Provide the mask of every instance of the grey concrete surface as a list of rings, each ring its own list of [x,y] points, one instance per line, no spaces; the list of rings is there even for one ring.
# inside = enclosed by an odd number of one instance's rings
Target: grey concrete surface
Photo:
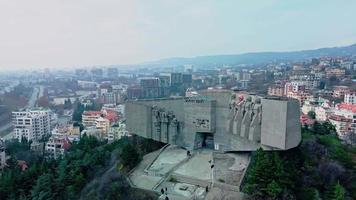
[[[202,96],[191,98],[181,98],[148,100],[130,101],[126,103],[126,108],[127,128],[129,132],[135,134],[158,141],[176,145],[192,150],[205,147],[225,152],[232,151],[253,151],[261,147],[267,150],[274,150],[272,149],[284,150],[292,148],[298,145],[301,140],[301,133],[299,119],[299,104],[294,100],[283,98],[264,98],[254,95],[250,95],[243,93],[237,93],[222,90],[224,91],[210,91],[202,92]]]
[[[148,169],[149,173],[153,172],[152,173],[157,175],[162,176],[169,172],[175,166],[187,158],[187,154],[186,150],[182,149],[182,148],[170,146],[162,152],[159,156],[152,164]]]

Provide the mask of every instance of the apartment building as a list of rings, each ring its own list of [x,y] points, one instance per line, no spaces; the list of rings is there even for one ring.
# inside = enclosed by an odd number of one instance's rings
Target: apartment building
[[[334,76],[338,78],[345,76],[345,69],[333,68],[328,68],[325,70],[326,76],[326,78],[330,78],[330,77]]]
[[[45,137],[46,137],[50,136],[51,130],[51,114],[50,110],[24,110],[26,111],[22,111],[12,112],[12,122],[14,127],[15,137],[17,140],[21,141],[23,137],[29,141],[37,141]]]
[[[268,89],[268,95],[273,96],[283,96],[285,95],[284,91],[284,89],[285,91],[284,86],[280,85],[272,85],[274,86],[270,86]]]
[[[333,91],[333,97],[338,98],[343,97],[345,94],[350,92],[350,88],[347,86],[334,86]]]
[[[346,92],[344,97],[344,101],[346,104],[350,104],[352,105],[356,104],[356,91],[349,91],[351,92]]]
[[[96,124],[96,119],[97,119],[102,115],[101,111],[84,111],[82,115],[82,122],[85,127],[94,127]]]
[[[70,141],[66,135],[60,134],[53,134],[46,143],[45,148],[45,152],[47,156],[52,158],[56,159],[64,155],[64,154],[70,147],[71,146]]]

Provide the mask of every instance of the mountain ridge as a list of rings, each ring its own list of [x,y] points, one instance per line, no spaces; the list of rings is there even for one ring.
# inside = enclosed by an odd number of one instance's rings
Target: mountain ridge
[[[198,65],[203,64],[251,64],[268,63],[278,61],[282,62],[285,61],[291,61],[302,60],[321,57],[328,56],[345,56],[356,55],[356,43],[347,46],[331,47],[327,47],[315,49],[308,50],[288,51],[277,51],[255,52],[236,54],[230,54],[210,55],[206,56],[184,57],[174,57],[166,58],[146,63],[147,64],[170,65],[175,65],[194,64]]]

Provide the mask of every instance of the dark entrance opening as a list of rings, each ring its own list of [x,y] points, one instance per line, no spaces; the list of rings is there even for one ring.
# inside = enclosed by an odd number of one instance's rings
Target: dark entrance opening
[[[197,133],[196,142],[196,148],[201,148],[214,149],[214,138],[212,133]]]

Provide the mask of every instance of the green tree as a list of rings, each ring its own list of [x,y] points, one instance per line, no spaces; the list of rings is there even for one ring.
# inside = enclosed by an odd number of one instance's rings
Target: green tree
[[[309,110],[308,115],[311,119],[315,119],[316,117],[316,113],[314,111],[310,111]]]
[[[139,161],[139,155],[137,151],[133,145],[129,144],[128,144],[123,147],[121,155],[123,165],[129,167],[129,168],[133,168]]]
[[[328,200],[344,200],[346,196],[345,194],[346,194],[345,190],[342,185],[341,186],[339,182],[335,183],[337,184],[330,185],[326,188],[326,192],[325,193],[324,198]]]
[[[267,198],[265,197],[275,199],[286,192],[295,190],[295,180],[297,177],[297,173],[295,169],[295,163],[289,161],[285,158],[282,159],[280,152],[266,152],[259,148],[254,154],[250,166],[251,166],[246,175],[245,185],[243,187],[243,191],[254,196],[258,198]],[[290,195],[295,195],[293,194],[287,194]],[[288,155],[289,157],[293,157]]]
[[[315,134],[322,135],[326,135],[330,134],[335,133],[335,129],[336,130],[334,125],[333,125],[328,121],[322,123],[316,122],[314,123],[313,127],[313,131]]]
[[[85,109],[84,105],[79,102],[77,102],[75,108],[73,112],[73,116],[72,117],[73,121],[81,122],[82,120],[82,115]]]
[[[71,98],[69,98],[65,100],[64,103],[64,109],[71,109],[72,107],[72,103],[70,99]]]
[[[344,200],[345,198],[345,190],[342,186],[342,185],[339,184],[339,181],[334,187],[334,189],[332,199],[337,200]]]
[[[47,173],[42,175],[37,179],[36,183],[31,192],[31,196],[32,200],[49,200],[54,199],[52,187],[53,177],[51,174]]]
[[[274,179],[272,182],[267,185],[266,191],[269,196],[273,199],[275,199],[280,195],[283,190],[283,189]]]
[[[249,171],[247,175],[246,182],[246,184],[244,188],[245,192],[257,196],[264,196],[267,185],[271,180],[271,177],[273,173],[272,168],[272,162],[271,162],[269,157],[266,152],[265,153],[262,149],[258,149],[255,153],[252,163],[251,162],[252,166]]]

